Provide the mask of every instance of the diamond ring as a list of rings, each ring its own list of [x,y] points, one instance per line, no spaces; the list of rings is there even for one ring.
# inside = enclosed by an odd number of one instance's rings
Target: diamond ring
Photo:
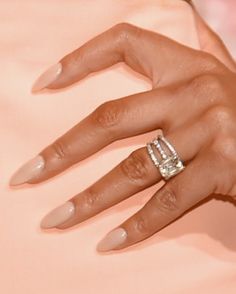
[[[153,139],[152,142],[148,142],[146,145],[148,153],[155,166],[158,168],[163,178],[166,180],[176,175],[184,169],[185,167],[183,163],[178,155],[176,151],[169,141],[163,136],[158,134],[157,138]],[[154,145],[159,154],[159,160],[158,158],[152,147],[152,145]]]

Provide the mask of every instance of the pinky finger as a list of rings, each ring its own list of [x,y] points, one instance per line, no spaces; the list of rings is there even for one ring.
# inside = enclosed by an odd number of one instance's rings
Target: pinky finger
[[[159,190],[158,190],[144,206],[144,207],[118,227],[106,235],[105,238],[100,241],[96,249],[101,252],[122,249],[148,238],[179,217],[186,211],[204,198],[213,193],[215,185],[215,181],[214,177],[211,177],[211,164],[208,164],[209,159],[204,156],[199,156],[196,159],[189,163],[185,170],[171,179]]]

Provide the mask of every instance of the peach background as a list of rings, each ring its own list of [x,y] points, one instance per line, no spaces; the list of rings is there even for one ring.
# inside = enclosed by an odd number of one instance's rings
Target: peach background
[[[224,40],[227,45],[230,49],[232,53],[236,56],[236,41],[235,37],[236,31],[236,23],[235,12],[236,4],[235,0],[206,0],[208,1],[202,0],[195,0],[193,1],[201,13],[204,18],[207,19],[208,23],[219,33]]]
[[[66,232],[45,233],[39,230],[40,220],[46,213],[92,183],[109,170],[133,150],[141,146],[153,136],[156,132],[117,142],[53,179],[36,186],[30,186],[14,189],[8,188],[8,181],[13,172],[23,163],[93,110],[101,102],[133,93],[150,89],[150,83],[142,77],[133,73],[121,64],[89,77],[69,89],[54,93],[45,93],[41,95],[31,95],[30,88],[38,74],[64,55],[100,32],[121,21],[128,21],[158,31],[194,47],[198,47],[191,11],[184,3],[170,11],[167,7],[158,5],[161,1],[117,1],[113,0],[83,1],[72,1],[0,0],[0,58],[1,68],[0,91],[0,186],[1,190],[0,207],[0,293],[9,294],[72,294],[79,293],[88,294],[101,293],[105,294],[178,293],[184,294],[195,293],[235,293],[236,283],[236,210],[232,204],[218,200],[212,200],[198,207],[151,238],[122,252],[105,255],[99,255],[95,250],[97,242],[111,229],[131,215],[147,201],[158,187],[152,187],[80,225]]]

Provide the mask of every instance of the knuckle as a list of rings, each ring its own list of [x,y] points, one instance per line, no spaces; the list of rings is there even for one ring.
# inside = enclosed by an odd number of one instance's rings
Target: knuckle
[[[51,144],[50,148],[52,151],[52,152],[56,158],[61,160],[66,159],[70,159],[70,155],[71,155],[68,145],[64,142],[62,142],[64,141],[60,139],[58,140],[57,140]]]
[[[178,213],[180,211],[179,202],[177,198],[176,188],[172,188],[169,184],[168,187],[164,187],[153,196],[154,202],[155,202],[155,206],[162,212],[165,214],[169,214],[170,212],[174,213]]]
[[[212,107],[208,110],[207,110],[205,118],[207,123],[208,124],[213,125],[219,132],[219,130],[223,133],[229,131],[230,128],[231,130],[232,123],[235,119],[233,114],[231,110],[227,107],[225,106],[217,105],[213,107]]]
[[[221,79],[219,74],[213,73],[205,73],[203,74],[198,76],[193,79],[192,80],[190,84],[192,90],[198,95],[203,96],[205,100],[212,102],[216,102],[223,98],[224,92],[224,85],[222,79]]]
[[[204,82],[207,88],[211,92],[216,91],[217,94],[219,90],[222,92],[223,86],[222,80],[218,74],[205,74],[204,77]]]
[[[137,234],[143,236],[148,235],[151,230],[151,229],[147,220],[141,213],[139,213],[135,216],[134,217],[133,222],[133,226],[132,226],[135,232],[137,232]]]
[[[132,25],[130,23],[126,22],[121,22],[116,24],[115,23],[114,28],[121,32],[126,31],[128,31]]]
[[[212,150],[213,154],[216,154],[218,159],[221,158],[227,165],[228,166],[230,162],[235,164],[236,158],[236,141],[234,137],[230,135],[220,135],[215,141],[212,146]]]
[[[123,44],[125,45],[120,47],[122,47],[126,46],[130,39],[137,38],[139,37],[142,31],[143,30],[139,27],[127,22],[123,22],[116,24],[114,27],[114,29],[116,33],[117,39],[121,42],[121,46]]]
[[[101,127],[107,131],[109,131],[109,133],[113,138],[116,127],[120,125],[120,123],[123,117],[123,115],[125,111],[125,107],[121,107],[120,103],[119,103],[115,101],[109,101],[102,104],[95,110],[93,114],[93,118],[96,124],[97,124]]]
[[[121,22],[117,24],[114,27],[117,32],[118,32],[119,36],[126,37],[131,34],[135,31],[139,29],[138,27],[130,23],[126,22]]]
[[[149,176],[149,172],[148,163],[145,157],[143,152],[141,152],[141,148],[137,150],[132,152],[126,159],[121,162],[120,166],[123,173],[129,180],[133,182],[140,183],[141,185],[148,180]]]
[[[83,209],[88,210],[96,209],[98,207],[98,203],[100,198],[99,194],[92,188],[90,186],[86,191],[86,192],[83,197],[82,201],[83,205]]]
[[[204,67],[203,68],[204,71],[207,72],[212,71],[219,72],[219,73],[225,70],[225,68],[219,60],[213,55],[207,52],[202,52],[200,56],[200,60],[199,60]]]

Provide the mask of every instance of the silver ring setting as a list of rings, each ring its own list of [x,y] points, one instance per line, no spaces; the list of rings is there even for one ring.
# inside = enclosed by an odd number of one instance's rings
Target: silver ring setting
[[[176,151],[169,141],[163,136],[158,134],[157,138],[154,139],[146,144],[147,150],[150,157],[154,164],[159,170],[163,178],[166,180],[176,175],[182,171],[185,167],[183,163],[178,155]],[[156,150],[158,151],[160,159],[159,160],[157,156],[155,153],[153,148],[151,147],[154,145]]]

